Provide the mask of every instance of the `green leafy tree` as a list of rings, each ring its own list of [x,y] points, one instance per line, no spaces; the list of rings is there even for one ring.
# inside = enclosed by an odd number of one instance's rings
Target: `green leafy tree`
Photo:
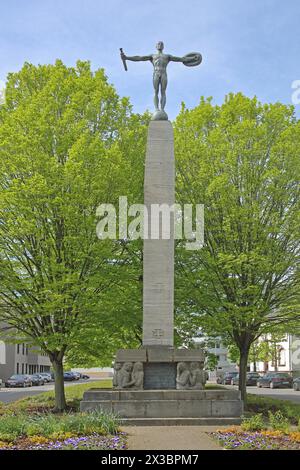
[[[179,297],[179,314],[184,308],[188,315],[210,334],[219,334],[239,348],[240,388],[244,401],[246,397],[246,369],[251,345],[263,333],[278,325],[299,320],[299,225],[300,129],[300,123],[295,118],[293,108],[279,103],[262,105],[256,98],[251,99],[239,94],[229,94],[222,106],[214,106],[211,101],[202,99],[199,106],[189,111],[183,107],[175,123],[175,145],[177,168],[177,201],[183,203],[204,204],[205,220],[205,245],[203,249],[187,253],[179,246],[177,253],[177,280],[181,293],[186,289],[186,294]]]
[[[66,353],[72,354],[72,349],[77,347],[79,337],[83,337],[83,348],[87,343],[87,335],[91,330],[82,331],[86,325],[97,325],[98,341],[110,345],[110,354],[118,331],[122,331],[129,342],[126,327],[138,331],[141,321],[141,308],[136,307],[122,316],[128,293],[127,287],[131,282],[130,273],[131,257],[125,254],[125,244],[107,239],[100,241],[96,235],[96,209],[100,203],[117,204],[119,195],[133,196],[141,193],[145,133],[147,118],[133,114],[127,99],[120,99],[101,68],[93,73],[88,62],[77,62],[76,67],[66,67],[60,60],[53,65],[34,66],[26,63],[20,72],[9,74],[6,89],[6,103],[0,110],[0,318],[17,332],[19,340],[26,339],[38,346],[49,355],[55,374],[56,409],[63,410],[66,406],[63,381],[63,361]],[[108,290],[111,298],[118,298],[114,309],[107,307]],[[131,176],[135,168],[135,182]],[[92,345],[96,343],[94,335]]]
[[[218,359],[216,354],[209,352],[208,354],[207,352],[206,358],[205,367],[207,370],[214,371],[216,370],[218,363]]]

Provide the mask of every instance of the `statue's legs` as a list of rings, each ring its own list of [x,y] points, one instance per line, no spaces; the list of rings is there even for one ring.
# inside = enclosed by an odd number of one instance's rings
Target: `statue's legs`
[[[165,72],[161,77],[161,109],[164,110],[166,103],[166,90],[168,81],[167,79],[167,75]]]
[[[159,91],[160,77],[159,75],[154,73],[153,78],[153,84],[155,93],[154,98],[154,102],[155,110],[158,110],[159,108],[159,99],[158,95]]]

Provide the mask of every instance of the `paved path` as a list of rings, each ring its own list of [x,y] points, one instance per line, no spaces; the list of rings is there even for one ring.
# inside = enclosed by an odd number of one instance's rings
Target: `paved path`
[[[216,427],[212,426],[126,426],[121,428],[128,434],[128,442],[129,450],[223,450],[206,432],[211,432],[217,429]]]

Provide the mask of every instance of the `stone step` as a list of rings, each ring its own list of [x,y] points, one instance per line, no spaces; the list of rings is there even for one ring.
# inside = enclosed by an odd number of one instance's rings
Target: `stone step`
[[[105,412],[113,413],[122,418],[185,418],[191,418],[240,417],[243,412],[243,403],[239,400],[148,400],[143,400],[138,400],[115,401],[105,400],[83,400],[80,405],[81,411],[103,410]]]
[[[136,390],[89,389],[91,390],[84,392],[83,401],[98,401],[96,400],[105,401],[107,400],[112,401],[120,401],[143,400],[151,401],[154,400],[195,400],[199,401],[208,400],[240,400],[240,392],[237,390],[218,389],[214,390]]]
[[[219,417],[207,418],[202,418],[125,418],[121,419],[121,426],[184,426],[188,425],[193,426],[226,426],[239,425],[241,422],[241,418],[237,417]]]

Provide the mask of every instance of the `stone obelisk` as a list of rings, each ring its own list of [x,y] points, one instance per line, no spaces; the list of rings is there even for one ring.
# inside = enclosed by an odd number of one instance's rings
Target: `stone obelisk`
[[[80,407],[82,411],[99,409],[104,412],[115,413],[127,424],[138,425],[217,425],[239,424],[243,406],[238,390],[205,390],[206,375],[204,371],[204,351],[197,349],[175,348],[173,338],[174,324],[174,212],[173,207],[175,190],[174,143],[172,126],[165,111],[167,79],[167,66],[169,62],[181,62],[188,67],[199,65],[202,59],[201,54],[193,52],[182,57],[177,57],[163,52],[164,47],[163,42],[159,40],[156,53],[144,56],[127,56],[120,50],[125,70],[127,70],[126,60],[137,61],[150,61],[153,67],[154,102],[155,110],[148,128],[145,168],[144,191],[144,201],[148,214],[144,214],[143,287],[143,335],[141,347],[134,349],[121,349],[116,352],[113,381],[113,390],[103,389],[92,389],[85,392]]]
[[[149,123],[146,153],[144,188],[144,201],[148,214],[148,239],[144,239],[143,262],[143,346],[147,347],[156,346],[172,347],[174,343],[173,339],[174,295],[174,218],[171,210],[168,214],[168,207],[171,208],[174,203],[175,187],[174,148],[173,128],[168,120],[154,121]],[[163,232],[163,211],[156,211],[156,216],[160,213],[160,218],[155,220],[151,215],[155,205],[159,208],[165,208],[168,221],[165,227],[167,232]],[[159,239],[152,239],[155,232]]]

